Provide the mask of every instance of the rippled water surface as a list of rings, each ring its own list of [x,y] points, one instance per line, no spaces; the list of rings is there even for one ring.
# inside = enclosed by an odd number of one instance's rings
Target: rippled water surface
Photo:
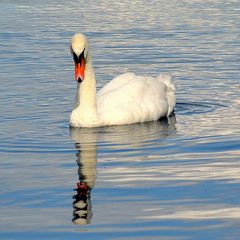
[[[239,107],[240,74],[239,70],[240,54],[240,15],[239,1],[210,0],[206,1],[122,1],[118,2],[102,1],[23,1],[0,1],[0,42],[0,127],[0,239],[202,239],[240,239],[240,120]],[[68,129],[68,117],[73,107],[76,84],[73,79],[73,64],[69,51],[70,38],[74,32],[83,32],[88,36],[99,89],[118,74],[129,71],[144,75],[156,75],[163,72],[172,73],[177,89],[177,104],[174,117],[157,122],[90,129]]]

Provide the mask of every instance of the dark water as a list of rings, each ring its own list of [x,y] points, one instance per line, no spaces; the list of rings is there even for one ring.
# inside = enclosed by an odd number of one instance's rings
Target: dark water
[[[239,65],[240,47],[239,38],[240,32],[239,1],[140,1],[115,3],[107,1],[79,1],[71,2],[60,1],[4,1],[0,3],[1,14],[0,41],[0,78],[1,82],[0,95],[0,239],[191,239],[239,239],[240,233],[240,128],[239,99],[240,79]],[[156,75],[163,72],[172,72],[177,89],[177,104],[174,116],[163,121],[125,126],[116,126],[91,129],[68,129],[68,117],[72,109],[76,85],[73,79],[73,65],[69,51],[70,38],[74,32],[84,32],[90,40],[92,57],[94,62],[98,89],[118,74],[129,71],[145,75]]]

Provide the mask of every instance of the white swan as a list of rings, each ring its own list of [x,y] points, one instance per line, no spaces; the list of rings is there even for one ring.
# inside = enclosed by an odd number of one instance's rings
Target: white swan
[[[73,110],[70,116],[70,126],[75,127],[96,127],[110,125],[119,125],[158,120],[159,118],[169,116],[172,112],[176,104],[175,91],[175,87],[171,80],[171,76],[167,74],[162,74],[157,77],[137,76],[132,73],[127,73],[120,75],[114,79],[96,93],[96,84],[94,72],[88,48],[88,42],[86,38],[83,34],[76,34],[72,37],[70,49],[75,63],[75,79],[78,83],[77,88],[75,108]]]

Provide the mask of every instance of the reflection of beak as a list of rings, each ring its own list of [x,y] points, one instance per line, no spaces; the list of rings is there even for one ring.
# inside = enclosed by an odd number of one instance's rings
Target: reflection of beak
[[[75,60],[75,80],[79,82],[80,84],[84,79],[85,63],[84,57],[81,57],[80,60],[80,62],[76,62]]]
[[[90,189],[86,182],[78,182],[77,185],[77,189],[76,190],[81,194],[85,194],[86,195]]]
[[[77,189],[76,187],[77,194],[73,196],[74,201],[73,202],[73,209],[74,207],[73,216],[73,220],[72,218],[73,223],[78,224],[90,224],[91,214],[92,216],[91,207],[90,192],[91,190],[87,183],[83,181],[81,181],[77,183]]]

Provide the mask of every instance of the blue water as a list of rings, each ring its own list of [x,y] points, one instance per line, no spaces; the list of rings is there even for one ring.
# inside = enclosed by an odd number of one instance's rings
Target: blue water
[[[239,239],[240,233],[240,112],[240,73],[239,69],[240,55],[240,25],[239,2],[218,0],[200,1],[123,1],[119,2],[99,1],[30,1],[4,1],[0,1],[0,78],[1,82],[0,95],[0,233],[1,239],[157,239]],[[98,89],[119,74],[129,71],[144,75],[156,75],[163,72],[171,73],[177,88],[177,104],[174,115],[167,120],[126,126],[116,126],[91,129],[68,129],[68,118],[73,106],[76,84],[73,78],[73,64],[69,51],[70,38],[76,32],[85,33],[88,37],[97,80]]]

